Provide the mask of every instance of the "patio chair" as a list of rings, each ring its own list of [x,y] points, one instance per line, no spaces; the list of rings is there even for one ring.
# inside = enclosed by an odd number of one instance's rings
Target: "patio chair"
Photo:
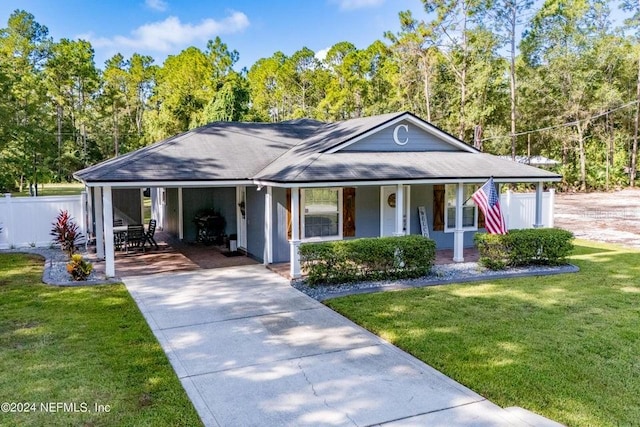
[[[122,250],[126,240],[126,231],[117,231],[119,232],[114,231],[114,248],[117,250]]]
[[[124,245],[126,253],[128,253],[130,248],[141,248],[144,253],[144,247],[146,240],[144,229],[143,225],[128,225],[127,228],[127,233],[125,238]]]
[[[153,219],[152,218],[149,222],[148,229],[146,233],[145,234],[146,241],[148,242],[151,247],[152,243],[155,247],[155,249],[159,249],[159,247],[157,243],[154,238],[154,236],[157,224],[157,221]]]

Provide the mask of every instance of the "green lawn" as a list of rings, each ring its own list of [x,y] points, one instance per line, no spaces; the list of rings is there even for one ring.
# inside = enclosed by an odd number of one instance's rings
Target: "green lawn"
[[[58,288],[40,284],[43,261],[40,257],[18,254],[0,254],[0,402],[32,402],[38,404],[34,413],[0,413],[0,425],[59,426],[193,426],[202,424],[161,348],[123,285],[70,288]],[[56,413],[43,413],[39,404],[57,403],[76,404],[75,413],[59,407]],[[109,413],[94,413],[94,404],[109,405]],[[87,405],[89,412],[83,412],[83,403]]]
[[[52,183],[48,184],[38,184],[38,196],[62,196],[79,195],[84,190],[84,186],[80,183]],[[22,192],[13,192],[12,197],[24,197],[29,196],[29,190],[28,186],[25,186]]]
[[[503,407],[520,406],[570,426],[613,426],[640,425],[640,252],[615,246],[579,241],[571,261],[582,269],[577,274],[500,280],[346,297],[326,302],[334,309]]]

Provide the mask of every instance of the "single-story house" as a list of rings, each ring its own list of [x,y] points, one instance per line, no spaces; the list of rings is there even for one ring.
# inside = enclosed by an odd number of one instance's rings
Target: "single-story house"
[[[139,212],[142,189],[151,188],[154,215],[164,230],[184,240],[195,240],[194,215],[203,208],[213,209],[225,218],[225,235],[237,235],[238,248],[266,264],[290,261],[291,277],[300,277],[298,247],[303,242],[410,234],[429,234],[439,248],[453,249],[453,261],[463,262],[463,247],[472,246],[474,233],[483,228],[483,217],[469,196],[491,176],[498,186],[503,183],[532,183],[536,185],[536,226],[542,226],[542,183],[561,180],[561,175],[484,153],[409,112],[400,112],[331,123],[303,119],[274,123],[215,122],[77,172],[74,176],[91,190],[98,254],[105,256],[107,276],[115,275],[113,239],[113,208],[117,198],[121,209],[127,209],[125,201],[139,199],[129,214]]]

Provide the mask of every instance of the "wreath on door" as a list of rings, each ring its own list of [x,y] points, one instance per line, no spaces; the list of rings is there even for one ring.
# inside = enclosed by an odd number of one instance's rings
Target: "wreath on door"
[[[388,196],[387,202],[390,207],[395,208],[396,206],[396,193],[393,193]]]

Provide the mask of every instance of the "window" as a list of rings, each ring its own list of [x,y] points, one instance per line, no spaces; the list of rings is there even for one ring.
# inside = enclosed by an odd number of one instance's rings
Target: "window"
[[[463,187],[463,219],[462,228],[465,230],[473,230],[477,229],[478,215],[477,207],[471,198],[471,197],[478,187],[474,184],[465,184]],[[447,184],[445,187],[446,213],[445,218],[445,231],[451,232],[455,230],[456,224],[456,202],[457,184]]]
[[[314,188],[302,190],[302,230],[304,239],[321,239],[342,238],[342,190],[338,188]]]

